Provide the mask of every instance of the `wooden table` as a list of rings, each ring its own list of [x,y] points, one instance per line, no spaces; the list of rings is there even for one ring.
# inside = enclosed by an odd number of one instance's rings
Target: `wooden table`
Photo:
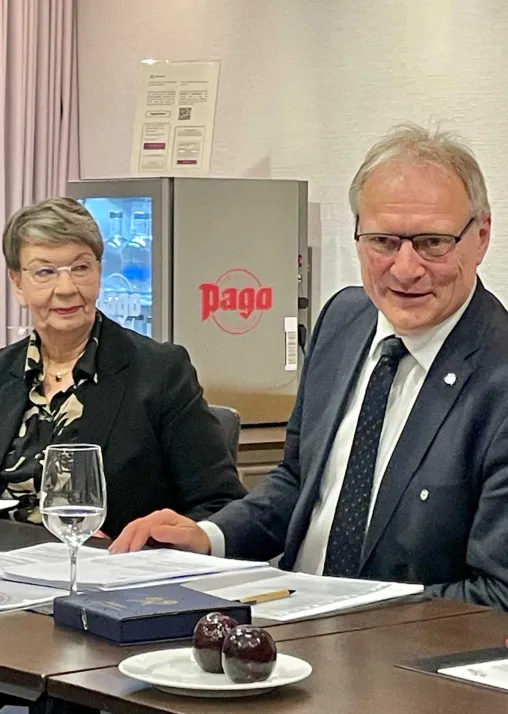
[[[80,705],[86,705],[118,714],[149,714],[162,711],[177,714],[236,714],[248,705],[250,714],[441,714],[489,713],[508,712],[508,694],[421,673],[398,668],[393,665],[414,657],[437,655],[501,645],[508,630],[508,614],[490,612],[480,613],[337,634],[312,637],[278,644],[279,651],[307,659],[315,670],[309,679],[299,684],[246,700],[205,699],[182,697],[163,693],[119,674],[116,667],[49,678],[48,689],[49,695]]]
[[[90,635],[85,635],[67,628],[55,625],[51,617],[28,612],[2,613],[0,620],[0,692],[33,701],[45,691],[47,677],[58,675],[115,666],[123,659],[133,654],[153,649],[160,649],[178,645],[163,643],[138,646],[120,647]],[[341,633],[374,629],[378,627],[397,626],[403,623],[421,623],[428,620],[463,619],[473,614],[484,614],[485,609],[477,606],[436,600],[430,602],[390,606],[305,622],[281,625],[272,625],[267,628],[278,643],[322,635],[326,633]]]
[[[116,664],[126,656],[146,650],[147,646],[127,647],[123,648],[90,636],[86,636],[69,629],[56,626],[52,617],[28,612],[14,612],[0,615],[0,692],[32,701],[36,699],[45,691],[47,678],[53,675],[110,666]]]
[[[167,642],[149,646],[119,647],[94,637],[56,626],[52,618],[28,612],[4,613],[0,616],[0,692],[31,702],[41,702],[45,699],[48,681],[54,681],[56,687],[69,685],[68,677],[85,676],[86,671],[97,682],[110,681],[119,662],[127,656],[151,649],[168,647]],[[293,643],[299,647],[304,639],[327,643],[333,638],[348,634],[364,637],[379,630],[397,630],[405,626],[418,628],[433,623],[454,623],[459,631],[461,622],[469,622],[469,618],[484,618],[491,610],[463,603],[434,600],[435,601],[388,604],[372,609],[318,619],[300,623],[270,625],[269,629],[283,652]],[[43,528],[0,520],[0,549],[9,549],[55,539]],[[106,541],[95,540],[94,544],[105,548]],[[76,691],[82,691],[82,683],[78,683]],[[416,655],[425,655],[422,651],[416,649]],[[508,617],[505,629],[508,635]],[[71,678],[72,689],[75,683]]]
[[[109,666],[111,657],[106,654],[111,645],[97,641],[92,643],[78,634],[56,628],[51,617],[28,612],[13,612],[0,614],[0,693],[30,701],[36,701],[45,691],[47,677],[51,674],[61,673],[62,669],[71,672],[92,667],[101,662],[98,666]],[[0,550],[4,551],[46,542],[57,542],[59,541],[42,526],[19,523],[0,518]],[[92,538],[86,544],[100,548],[107,548],[108,540]]]

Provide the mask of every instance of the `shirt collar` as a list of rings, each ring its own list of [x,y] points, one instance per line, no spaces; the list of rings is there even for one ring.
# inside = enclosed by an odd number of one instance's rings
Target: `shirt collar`
[[[73,374],[75,381],[81,376],[97,382],[97,372],[96,357],[102,321],[102,314],[97,310],[94,324],[91,331],[90,336],[84,351],[74,367]],[[24,375],[26,379],[33,382],[34,379],[42,377],[43,364],[40,349],[41,340],[35,328],[30,335],[26,353]]]
[[[454,313],[440,324],[416,335],[397,335],[392,325],[383,313],[378,310],[378,318],[376,332],[368,355],[377,357],[381,349],[381,342],[388,337],[395,335],[401,338],[408,351],[423,369],[427,373],[445,341],[463,315],[470,303],[476,289],[476,280],[473,288],[464,304]]]

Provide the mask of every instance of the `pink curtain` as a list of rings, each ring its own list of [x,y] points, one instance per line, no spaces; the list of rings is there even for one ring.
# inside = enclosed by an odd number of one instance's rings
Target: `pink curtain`
[[[0,0],[0,231],[9,216],[20,207],[54,195],[65,194],[67,178],[79,178],[78,151],[76,20],[75,0]],[[0,347],[15,341],[24,336],[29,318],[18,306],[10,291],[3,256],[0,256]]]

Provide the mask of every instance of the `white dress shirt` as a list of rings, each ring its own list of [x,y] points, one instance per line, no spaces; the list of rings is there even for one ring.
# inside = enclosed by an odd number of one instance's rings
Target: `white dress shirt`
[[[314,506],[308,530],[295,561],[294,570],[314,574],[322,574],[330,531],[345,475],[348,461],[361,408],[369,380],[381,354],[381,341],[396,334],[393,327],[384,315],[379,311],[376,332],[345,414],[338,428],[322,478],[318,497]],[[468,306],[474,293],[476,284],[468,298],[459,310],[439,325],[420,334],[400,336],[409,353],[401,360],[390,391],[378,448],[368,519],[370,521],[384,473],[429,370],[440,349]],[[199,524],[208,535],[212,545],[212,554],[223,557],[225,552],[224,535],[217,525],[204,520]]]

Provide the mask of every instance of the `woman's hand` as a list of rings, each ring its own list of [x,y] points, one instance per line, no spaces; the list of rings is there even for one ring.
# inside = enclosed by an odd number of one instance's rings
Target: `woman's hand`
[[[165,509],[151,513],[145,517],[136,520],[127,525],[118,537],[110,546],[108,550],[114,554],[137,551],[144,547],[150,538],[158,542],[181,549],[203,554],[209,554],[211,547],[210,541],[206,533],[192,520],[169,509]]]

